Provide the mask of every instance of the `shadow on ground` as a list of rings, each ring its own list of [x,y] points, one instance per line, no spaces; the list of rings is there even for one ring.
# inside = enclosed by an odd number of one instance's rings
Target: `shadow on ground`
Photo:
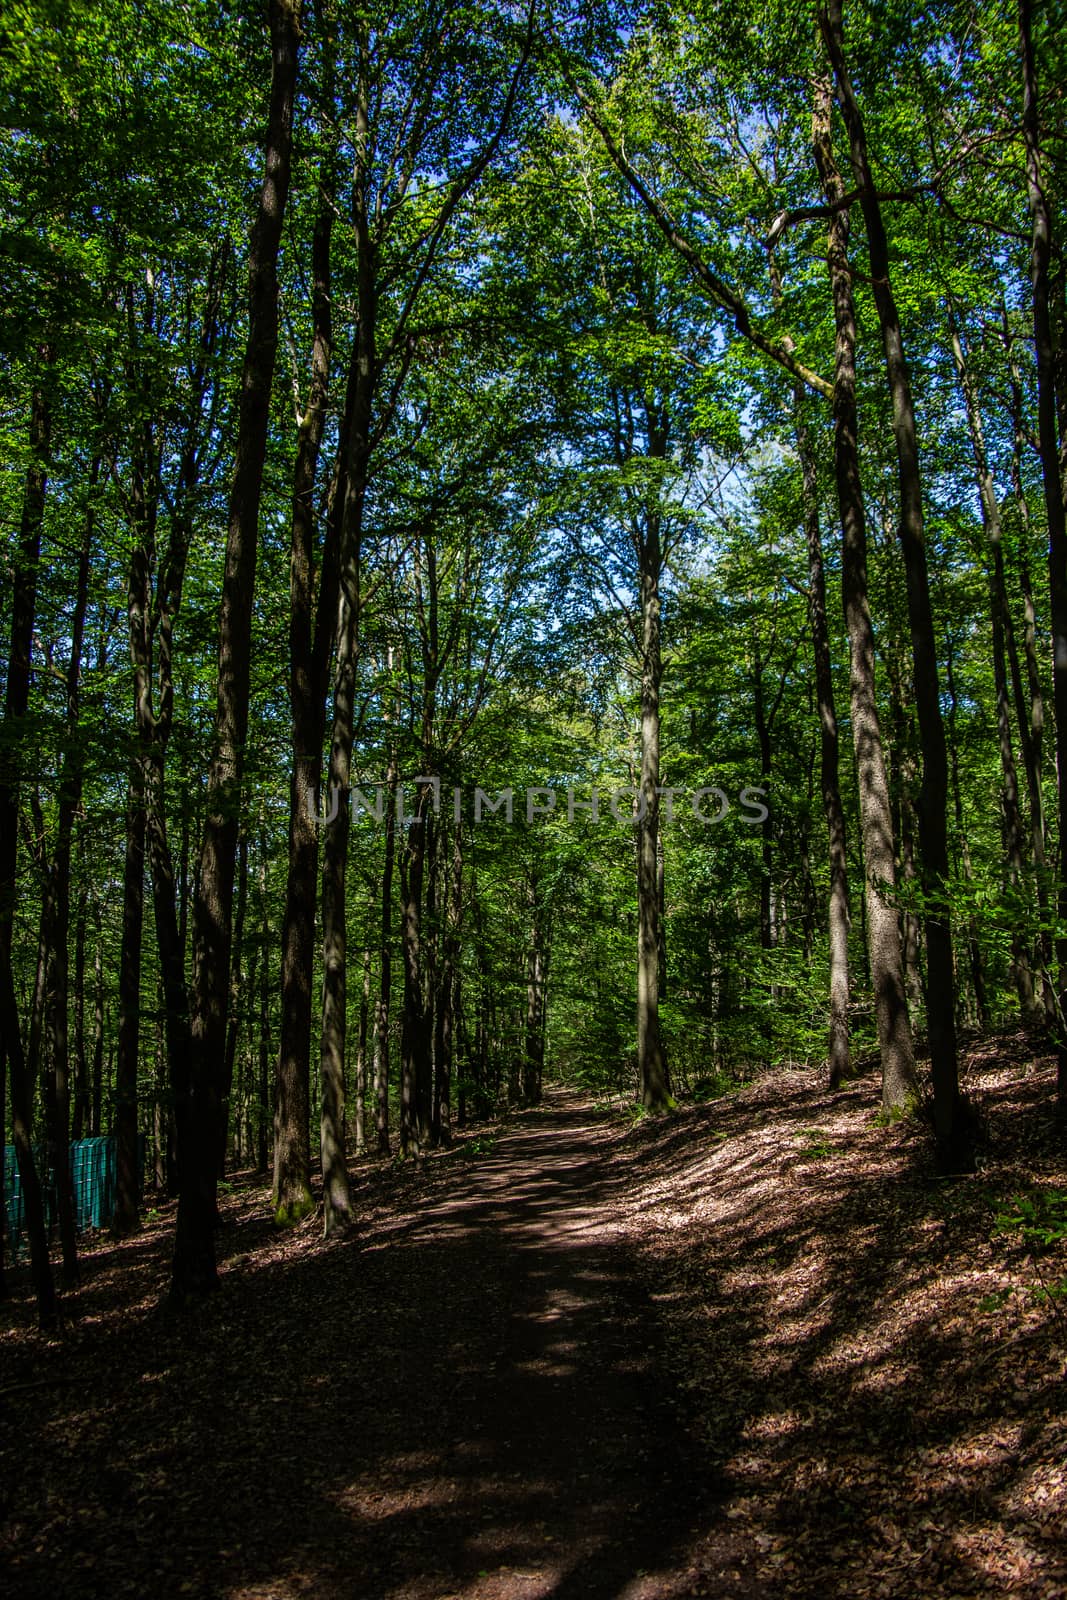
[[[381,1168],[359,1195],[366,1222],[356,1237],[323,1245],[312,1221],[296,1234],[274,1235],[252,1195],[234,1195],[223,1239],[224,1289],[196,1320],[169,1322],[152,1305],[166,1272],[167,1237],[156,1234],[90,1258],[80,1323],[56,1346],[27,1333],[5,1345],[22,1375],[43,1385],[0,1397],[7,1591],[19,1596],[198,1595],[230,1600],[447,1600],[678,1600],[682,1596],[810,1596],[825,1600],[994,1593],[1043,1600],[1062,1593],[1067,1437],[1052,1380],[1064,1367],[1047,1321],[1026,1297],[1020,1266],[988,1247],[988,1185],[1063,1172],[1043,1119],[1040,1085],[1023,1059],[990,1089],[991,1147],[1007,1153],[972,1181],[938,1184],[917,1130],[875,1127],[870,1081],[828,1098],[812,1074],[769,1078],[751,1092],[630,1133],[574,1096],[519,1118],[472,1160],[459,1152],[399,1172]],[[982,1321],[980,1299],[1005,1280],[1015,1286],[1000,1319]],[[126,1270],[126,1304],[105,1302],[117,1260]]]
[[[108,1346],[69,1351],[90,1376],[86,1389],[25,1396],[37,1437],[24,1440],[23,1480],[7,1498],[8,1559],[19,1597],[110,1593],[201,1594],[247,1600],[299,1595],[363,1597],[528,1596],[532,1600],[632,1600],[685,1592],[683,1550],[692,1529],[715,1515],[717,1490],[661,1380],[655,1308],[632,1276],[628,1243],[611,1233],[611,1131],[573,1102],[526,1116],[473,1163],[454,1163],[405,1216],[393,1213],[356,1239],[264,1259],[242,1238],[239,1267],[198,1325],[177,1329],[154,1311],[109,1333]]]

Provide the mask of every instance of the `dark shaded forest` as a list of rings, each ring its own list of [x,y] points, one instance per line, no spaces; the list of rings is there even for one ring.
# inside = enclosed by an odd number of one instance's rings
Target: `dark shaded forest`
[[[258,1300],[272,1276],[280,1317],[322,1272],[326,1333],[367,1270],[371,1344],[389,1341],[405,1270],[375,1257],[412,1233],[425,1323],[408,1377],[353,1369],[345,1394],[403,1410],[417,1393],[428,1398],[428,1437],[502,1365],[551,1368],[543,1337],[515,1328],[538,1275],[527,1262],[587,1213],[597,1240],[560,1264],[554,1311],[575,1322],[575,1347],[617,1350],[581,1403],[557,1398],[543,1453],[516,1445],[516,1482],[544,1472],[559,1490],[576,1430],[630,1442],[600,1466],[619,1503],[588,1503],[578,1482],[540,1518],[571,1556],[555,1586],[460,1588],[464,1566],[419,1560],[363,1586],[316,1567],[311,1593],[659,1596],[895,1592],[920,1560],[922,1521],[887,1536],[881,1590],[864,1558],[785,1542],[740,1458],[778,1312],[746,1315],[795,1252],[837,1261],[832,1335],[906,1369],[906,1317],[847,1331],[898,1282],[905,1305],[993,1272],[975,1305],[956,1309],[966,1370],[991,1316],[1021,1371],[1061,1380],[1067,1213],[1067,27],[1056,3],[761,0],[756,6],[272,0],[241,9],[204,0],[8,0],[0,16],[0,1290],[14,1367],[0,1410],[98,1389],[108,1348],[143,1382],[158,1335],[181,1367],[196,1352],[230,1370],[225,1328],[266,1315]],[[622,1506],[642,1503],[640,1428],[626,1421],[627,1341],[648,1412],[648,1449],[717,1484],[764,1566],[719,1548],[643,1589],[650,1548],[608,1554]],[[971,1555],[977,1592],[1051,1597],[1062,1576],[1050,1544],[1012,1564]],[[819,1359],[791,1372],[782,1412],[831,1418],[841,1400]],[[484,1289],[487,1326],[453,1309],[458,1369],[428,1326],[465,1279],[500,1272]],[[174,1588],[244,1599],[268,1594],[229,1551]],[[766,1266],[731,1295],[702,1291],[684,1313],[695,1348],[684,1357],[677,1302],[703,1273],[729,1285],[750,1248]],[[772,1253],[754,1213],[730,1211],[764,1160],[781,1235]],[[700,1509],[680,1480],[656,1502],[679,1550]],[[515,1382],[499,1400],[536,1429],[540,1402]],[[693,1389],[704,1420],[678,1422],[670,1396]],[[874,1482],[850,1434],[858,1507]],[[1053,1410],[1026,1437],[1043,1464]],[[925,1228],[954,1248],[923,1260]],[[935,1452],[933,1412],[913,1424]]]

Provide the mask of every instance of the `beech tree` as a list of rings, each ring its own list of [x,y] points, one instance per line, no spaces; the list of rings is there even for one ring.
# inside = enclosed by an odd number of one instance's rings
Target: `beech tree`
[[[214,1242],[216,1166],[214,1156],[225,1040],[225,1025],[231,954],[231,921],[242,768],[248,725],[251,626],[260,503],[278,333],[277,259],[290,181],[293,106],[300,36],[299,0],[270,0],[270,26],[272,63],[264,178],[252,234],[248,265],[249,325],[242,380],[220,611],[215,738],[193,913],[194,960],[189,1054],[186,1062],[172,1062],[179,1149],[179,1205],[172,1284],[176,1295],[202,1293],[216,1284]]]
[[[554,1074],[625,1087],[652,1112],[781,1060],[816,1064],[837,1087],[876,1049],[884,1108],[928,1114],[940,1164],[966,1166],[972,1125],[957,1080],[958,1038],[1008,1022],[1063,1037],[1065,617],[1061,44],[1045,11],[771,1],[744,15],[713,7],[348,6],[343,0],[273,0],[262,18],[202,5],[55,7],[19,0],[0,52],[0,430],[4,721],[0,755],[0,1089],[42,1322],[56,1317],[49,1230],[66,1287],[78,1273],[69,1142],[96,1133],[116,1141],[119,1233],[139,1226],[142,1183],[179,1194],[172,1288],[179,1299],[213,1288],[217,1181],[238,1163],[270,1175],[275,1222],[296,1223],[321,1201],[329,1234],[358,1220],[349,1149],[417,1158],[502,1101],[534,1103]]]

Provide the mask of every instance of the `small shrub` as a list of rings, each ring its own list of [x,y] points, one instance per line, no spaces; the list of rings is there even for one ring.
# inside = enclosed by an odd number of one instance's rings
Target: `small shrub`
[[[836,1148],[831,1142],[825,1130],[816,1128],[801,1129],[799,1137],[804,1141],[801,1147],[802,1153],[809,1158],[818,1159],[824,1159],[832,1156],[837,1153]]]
[[[999,1209],[995,1215],[994,1232],[1018,1232],[1022,1241],[1031,1251],[1048,1249],[1067,1240],[1067,1192],[1051,1190],[1037,1191],[1013,1198],[1008,1209]]]

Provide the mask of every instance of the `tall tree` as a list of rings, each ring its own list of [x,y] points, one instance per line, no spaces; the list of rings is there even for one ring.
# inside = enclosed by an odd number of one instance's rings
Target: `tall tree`
[[[242,378],[220,610],[215,738],[194,908],[193,1000],[188,1075],[175,1109],[178,1126],[180,1187],[172,1281],[176,1296],[202,1293],[217,1286],[214,1246],[216,1191],[216,1146],[231,954],[231,917],[243,762],[248,730],[251,625],[259,530],[259,513],[279,324],[277,262],[290,181],[293,109],[300,38],[300,0],[272,0],[269,7],[272,67],[263,183],[249,251],[249,329]]]
[[[1006,634],[1010,630],[1000,509],[986,449],[984,430],[973,378],[966,361],[958,324],[950,304],[950,337],[952,352],[965,407],[979,493],[981,515],[989,551],[989,583],[997,737],[1001,768],[1001,792],[1004,826],[1004,842],[1009,884],[1017,891],[1024,877],[1024,839],[1018,780],[1011,731],[1011,709],[1008,676]],[[1012,937],[1013,969],[1023,1020],[1035,1021],[1038,1009],[1028,954],[1022,934],[1017,930]]]
[[[848,938],[850,923],[846,829],[839,777],[839,732],[833,684],[827,612],[826,586],[821,536],[816,462],[803,409],[803,395],[798,385],[794,391],[795,425],[802,480],[802,502],[808,557],[808,604],[816,682],[816,695],[820,734],[822,799],[829,840],[830,885],[828,915],[830,950],[830,1014],[828,1060],[829,1087],[837,1088],[848,1073],[850,1057],[848,1012],[849,1004]]]
[[[12,921],[17,888],[18,829],[22,742],[28,704],[39,567],[52,436],[51,370],[55,348],[46,344],[39,349],[29,406],[29,455],[25,475],[11,609],[10,642],[4,709],[4,741],[0,783],[0,1040],[9,1078],[12,1130],[31,1253],[31,1265],[41,1327],[51,1327],[57,1318],[57,1303],[48,1252],[41,1187],[31,1143],[32,1115],[32,1086],[27,1073],[12,967]]]
[[[62,1247],[65,1285],[74,1286],[79,1276],[70,1153],[71,1126],[69,1072],[69,940],[72,846],[75,818],[81,804],[85,747],[79,713],[80,685],[96,509],[95,498],[101,462],[98,457],[90,467],[72,616],[70,654],[66,676],[66,725],[62,766],[60,774],[55,844],[43,894],[41,942],[45,952],[48,1059],[46,1105]]]
[[[1057,366],[1053,337],[1050,282],[1053,228],[1042,157],[1040,108],[1030,0],[1020,0],[1018,9],[1023,85],[1023,125],[1027,191],[1032,221],[1031,279],[1038,396],[1038,439],[1048,531],[1054,704],[1055,708],[1060,867],[1058,913],[1061,926],[1067,923],[1067,512],[1057,419]],[[1057,1097],[1061,1114],[1067,1116],[1067,1028],[1064,1024],[1064,994],[1067,989],[1067,944],[1061,939],[1058,951],[1059,1031]]]
[[[899,535],[905,569],[914,679],[923,761],[920,824],[925,896],[924,917],[927,951],[926,1011],[930,1042],[935,1133],[944,1161],[956,1160],[960,1121],[949,879],[947,819],[948,757],[940,703],[936,638],[931,603],[924,528],[923,494],[911,380],[891,277],[888,239],[868,152],[865,127],[846,59],[842,0],[831,0],[818,15],[848,136],[852,166],[865,224],[872,287],[882,335],[898,464],[900,508]]]
[[[842,535],[842,594],[850,651],[850,703],[853,743],[858,779],[864,865],[868,948],[882,1067],[882,1098],[886,1108],[902,1107],[917,1089],[897,912],[891,900],[896,876],[893,827],[875,682],[875,642],[868,595],[866,517],[859,458],[856,386],[856,320],[848,248],[850,221],[843,183],[833,150],[831,131],[831,87],[826,77],[815,78],[812,132],[815,163],[830,212],[828,254],[835,322],[835,372],[833,392],[835,468]]]
[[[325,36],[321,42],[323,114],[327,130],[318,169],[317,204],[311,255],[312,299],[312,351],[306,404],[297,404],[298,441],[294,465],[291,519],[289,639],[289,682],[292,737],[287,888],[282,935],[282,1010],[275,1099],[273,1195],[277,1221],[296,1221],[310,1206],[309,1076],[314,962],[314,912],[318,858],[317,810],[329,656],[337,613],[338,581],[337,543],[340,508],[343,503],[346,464],[342,446],[328,514],[328,532],[318,556],[318,593],[315,597],[316,541],[315,488],[325,426],[334,337],[332,307],[331,255],[338,183],[337,127],[333,122],[335,20],[327,9]]]
[[[324,1183],[330,1184],[325,1226],[345,1219],[349,1207],[344,1153],[343,1088],[346,1020],[346,877],[360,623],[364,603],[364,528],[374,457],[396,421],[404,388],[419,346],[419,312],[452,221],[495,158],[508,132],[530,52],[533,7],[517,52],[507,29],[501,53],[487,17],[484,40],[490,61],[469,52],[466,15],[449,9],[427,34],[421,22],[414,35],[422,51],[413,63],[409,56],[412,36],[407,24],[374,31],[362,17],[354,29],[354,163],[351,202],[354,241],[357,318],[344,423],[345,467],[338,546],[341,598],[335,646],[328,782],[331,815],[323,845],[323,1020],[320,1055],[323,1104]],[[475,118],[458,155],[433,113],[445,90],[462,97]],[[512,63],[505,87],[490,95],[489,65],[499,70],[501,55]],[[448,174],[443,185],[422,183],[431,166]]]

